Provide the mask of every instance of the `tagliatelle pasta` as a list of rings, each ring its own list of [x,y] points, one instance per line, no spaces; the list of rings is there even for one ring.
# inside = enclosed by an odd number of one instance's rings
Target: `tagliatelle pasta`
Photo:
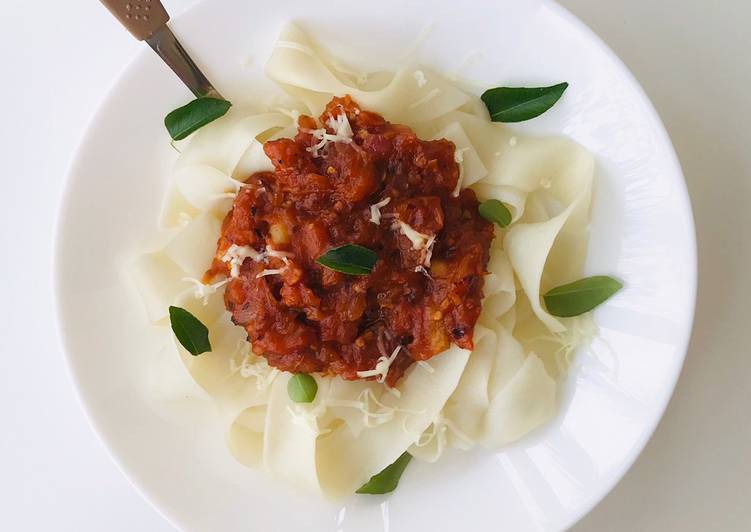
[[[249,116],[236,109],[195,133],[179,156],[162,215],[162,227],[171,237],[166,246],[136,259],[131,272],[145,301],[150,321],[164,325],[169,305],[184,307],[209,327],[212,351],[195,358],[174,343],[192,379],[203,388],[222,414],[230,451],[242,464],[259,468],[331,499],[345,498],[407,450],[419,459],[435,462],[448,447],[497,449],[542,425],[556,414],[558,385],[564,369],[561,346],[572,347],[571,330],[580,331],[574,319],[556,319],[543,309],[540,293],[580,276],[586,249],[594,160],[584,148],[564,138],[533,138],[513,133],[481,112],[483,103],[437,72],[410,64],[391,74],[356,75],[325,54],[296,26],[288,26],[281,35],[266,66],[267,75],[309,114],[317,116],[332,97],[350,94],[363,108],[381,113],[389,121],[410,125],[423,138],[445,138],[455,142],[462,186],[474,189],[480,199],[498,198],[510,208],[513,220],[509,229],[497,229],[485,278],[483,309],[475,331],[473,352],[454,347],[428,361],[412,365],[394,390],[376,381],[351,381],[315,375],[319,390],[312,404],[294,404],[285,392],[289,374],[280,372],[252,353],[243,329],[234,325],[223,305],[224,284],[203,285],[199,278],[210,265],[220,225],[246,175],[272,167],[261,146],[266,138],[294,135],[294,112],[271,110]]]

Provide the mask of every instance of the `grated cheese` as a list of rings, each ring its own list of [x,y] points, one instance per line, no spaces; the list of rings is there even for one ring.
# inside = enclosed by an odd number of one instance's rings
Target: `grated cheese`
[[[266,254],[269,257],[278,258],[283,260],[295,257],[294,253],[277,250],[267,247]]]
[[[513,147],[517,145],[517,138],[516,136],[512,136],[509,140],[509,144],[512,148]]]
[[[555,344],[557,348],[554,353],[554,360],[559,371],[562,373],[573,363],[573,357],[577,349],[589,346],[598,337],[598,328],[590,313],[566,320],[567,329],[562,332],[542,335],[531,338],[529,342],[545,342]],[[612,349],[605,343],[605,345],[612,354]]]
[[[426,267],[430,267],[432,258],[433,248],[436,239],[434,234],[428,240],[425,250],[425,255],[423,258],[423,265]]]
[[[408,224],[400,220],[396,219],[392,227],[394,229],[399,229],[403,235],[407,237],[411,242],[414,250],[419,250],[426,249],[431,238],[431,236],[417,231]]]
[[[289,259],[295,257],[294,253],[278,250],[271,248],[267,245],[266,251],[264,253],[264,259],[267,263],[269,261],[265,260],[269,257],[280,259],[284,263],[284,267],[279,269],[265,269],[256,275],[256,278],[260,278],[265,276],[281,274],[286,270],[290,263]]]
[[[459,441],[455,442],[454,445],[465,450],[474,447],[475,441],[466,434],[451,420],[440,415],[419,437],[415,443],[416,447],[423,447],[429,444],[436,439],[436,451],[438,455],[442,454],[448,443],[448,435],[450,434]]]
[[[287,411],[290,415],[293,423],[305,427],[314,435],[322,435],[332,431],[327,428],[321,428],[319,423],[330,407],[350,408],[361,411],[363,425],[367,428],[373,428],[391,421],[397,413],[403,413],[411,415],[424,415],[424,410],[411,410],[387,405],[380,401],[371,388],[366,388],[360,392],[356,400],[351,400],[321,397],[316,399],[316,405],[287,405]],[[401,394],[396,388],[387,388],[388,392],[400,398]]]
[[[196,299],[202,299],[202,303],[204,306],[208,304],[209,297],[215,293],[220,288],[229,282],[229,279],[225,279],[213,284],[205,284],[197,279],[189,277],[185,277],[180,280],[193,283],[195,287],[193,295]]]
[[[456,149],[454,155],[454,159],[455,163],[459,165],[459,175],[455,189],[451,192],[453,197],[458,197],[461,190],[464,175],[463,160],[464,162],[463,156],[464,152],[469,150],[470,148],[466,147],[468,148]]]
[[[329,134],[325,128],[321,128],[309,131],[310,134],[320,141],[315,145],[305,149],[309,152],[315,157],[320,157],[320,150],[326,146],[330,142],[339,142],[348,144],[352,142],[353,133],[351,126],[345,113],[341,113],[335,118],[330,116],[327,121],[327,125],[335,134]]]
[[[370,206],[370,222],[371,222],[377,225],[380,225],[381,216],[380,209],[385,206],[391,201],[391,197],[386,197],[385,199],[375,204]]]
[[[414,271],[420,271],[420,267],[429,267],[431,263],[433,249],[436,239],[435,235],[428,235],[417,231],[408,224],[396,218],[391,229],[397,229],[411,241],[413,249],[423,252],[420,262],[421,264],[416,267]]]
[[[418,265],[414,270],[415,272],[422,273],[428,278],[432,280],[433,279],[429,272],[428,272],[424,266],[420,265]]]
[[[277,275],[283,273],[284,269],[280,269],[265,269],[260,272],[256,276],[257,279],[265,276],[272,275]]]
[[[371,370],[359,371],[357,373],[358,377],[366,378],[369,377],[376,377],[376,381],[381,383],[385,381],[387,375],[391,365],[397,356],[402,347],[401,345],[398,345],[389,357],[380,356],[377,362],[375,368]]]
[[[434,373],[434,369],[428,362],[424,361],[417,361],[416,364],[419,367],[423,369],[429,373]]]
[[[271,385],[280,372],[278,369],[270,367],[265,358],[259,357],[252,353],[250,344],[244,340],[239,340],[235,352],[229,359],[229,366],[231,374],[239,373],[242,378],[256,378],[256,387],[260,390],[265,390]],[[236,360],[237,356],[243,356],[239,364]]]
[[[236,244],[232,244],[224,255],[221,260],[230,264],[230,277],[234,278],[238,276],[240,267],[246,258],[250,258],[256,262],[260,262],[266,259],[266,254],[257,251],[249,246],[237,246]]]

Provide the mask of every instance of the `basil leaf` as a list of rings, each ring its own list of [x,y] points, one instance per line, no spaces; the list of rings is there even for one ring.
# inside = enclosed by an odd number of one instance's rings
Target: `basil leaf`
[[[408,452],[404,452],[395,462],[388,466],[379,473],[375,475],[364,485],[355,492],[359,494],[384,494],[394,491],[398,485],[401,476],[406,468],[412,457]]]
[[[226,114],[232,104],[225,100],[207,97],[204,97],[195,99],[186,105],[169,112],[164,120],[164,124],[173,140],[182,140],[201,127]]]
[[[560,98],[569,85],[564,82],[553,86],[536,88],[508,87],[499,87],[486,90],[481,97],[489,112],[492,121],[505,123],[526,121],[541,115],[553,106]]]
[[[548,312],[554,316],[563,317],[573,317],[586,313],[604,302],[623,287],[622,283],[617,280],[607,276],[595,276],[586,278],[564,285],[555,288],[549,291],[543,296]]]
[[[208,330],[205,325],[188,311],[179,307],[169,306],[169,314],[171,327],[180,344],[189,352],[194,356],[198,355],[205,352],[211,351],[211,347],[208,336]]]
[[[482,218],[495,223],[501,227],[507,227],[511,222],[512,216],[508,208],[500,201],[496,199],[491,199],[481,203],[478,208],[478,211]]]
[[[378,258],[377,254],[369,249],[358,245],[348,244],[330,250],[316,260],[316,262],[332,270],[351,275],[366,275],[371,273]]]
[[[316,380],[310,375],[302,373],[299,373],[292,376],[288,382],[287,388],[288,394],[291,400],[297,403],[309,403],[313,402],[316,396],[318,388]]]

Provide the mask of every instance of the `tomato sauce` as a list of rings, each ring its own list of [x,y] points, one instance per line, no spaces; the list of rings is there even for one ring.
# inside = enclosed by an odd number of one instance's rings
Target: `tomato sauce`
[[[400,347],[385,380],[392,387],[414,361],[427,360],[447,349],[452,342],[465,349],[473,349],[473,332],[480,310],[493,226],[479,215],[475,192],[466,188],[454,197],[460,173],[453,143],[447,140],[420,140],[408,126],[388,123],[382,116],[362,109],[348,96],[332,99],[318,120],[301,115],[296,136],[265,142],[264,151],[274,164],[274,171],[252,174],[241,189],[223,223],[214,261],[206,279],[230,274],[228,263],[222,260],[231,245],[248,246],[267,256],[261,260],[245,259],[226,289],[225,302],[235,324],[245,327],[254,352],[282,371],[333,374],[352,380]],[[315,260],[331,248],[353,243],[373,250],[379,258],[371,274],[360,276],[344,274],[319,265]],[[352,136],[342,136],[321,146],[322,122],[328,135],[334,135],[337,120],[342,123],[345,114]],[[389,199],[380,209],[380,222],[371,207]],[[416,233],[428,238],[414,243]]]

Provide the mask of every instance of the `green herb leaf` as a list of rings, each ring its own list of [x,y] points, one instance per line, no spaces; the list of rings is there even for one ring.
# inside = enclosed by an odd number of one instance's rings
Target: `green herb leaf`
[[[207,97],[202,97],[194,100],[186,105],[176,109],[169,113],[165,118],[164,123],[172,139],[176,141],[181,140],[200,128],[227,113],[232,104],[225,100]]]
[[[292,376],[288,382],[287,388],[288,394],[291,400],[297,403],[309,403],[313,402],[316,396],[318,388],[316,380],[310,375],[302,373],[299,373]]]
[[[371,273],[378,259],[377,254],[369,249],[358,245],[348,244],[330,250],[318,258],[316,262],[332,270],[351,275],[366,275]]]
[[[478,208],[479,213],[484,219],[495,223],[501,227],[507,227],[511,222],[512,216],[508,208],[500,201],[496,199],[491,199],[481,203]]]
[[[486,90],[481,97],[489,112],[492,121],[505,123],[526,121],[541,115],[552,107],[560,98],[569,85],[564,82],[553,86],[536,88],[510,87],[499,87]]]
[[[355,492],[359,494],[384,494],[394,491],[397,487],[401,476],[406,468],[412,457],[408,452],[404,452],[395,462],[385,468],[379,473],[373,476],[369,481]]]
[[[617,280],[607,276],[595,276],[586,278],[564,285],[555,288],[549,291],[543,296],[548,312],[554,316],[563,317],[574,317],[590,311],[605,301],[622,288],[622,283]]]
[[[208,336],[208,330],[205,325],[188,311],[179,307],[169,306],[169,314],[171,327],[180,344],[189,352],[194,356],[198,355],[205,352],[211,351],[211,347]]]

